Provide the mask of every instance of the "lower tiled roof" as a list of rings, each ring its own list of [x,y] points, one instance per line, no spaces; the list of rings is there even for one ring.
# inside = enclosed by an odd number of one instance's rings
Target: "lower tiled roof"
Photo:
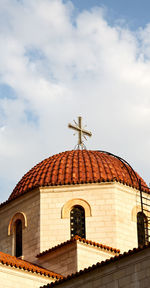
[[[25,270],[29,272],[36,273],[44,276],[51,277],[57,279],[62,279],[63,277],[62,275],[52,272],[42,267],[41,267],[29,262],[10,255],[2,252],[0,252],[0,262],[1,264],[17,268]]]
[[[136,248],[132,249],[134,250],[129,250],[128,252],[124,252],[124,253],[106,260],[99,263],[93,265],[88,268],[86,268],[68,276],[53,283],[45,285],[39,288],[52,288],[60,284],[75,278],[83,274],[85,274],[94,270],[100,267],[103,267],[111,263],[113,263],[124,258],[131,256],[148,248],[150,248],[150,242],[149,244],[142,247]]]
[[[64,242],[56,246],[44,251],[40,253],[36,256],[38,258],[58,249],[69,244],[73,243],[77,241],[79,241],[88,245],[92,245],[93,246],[98,247],[105,250],[119,254],[120,252],[120,250],[115,248],[98,243],[82,238],[77,235],[76,236],[67,241]]]

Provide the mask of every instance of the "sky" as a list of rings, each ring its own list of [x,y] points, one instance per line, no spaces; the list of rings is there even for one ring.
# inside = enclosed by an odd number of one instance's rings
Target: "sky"
[[[71,1],[63,0],[0,0],[0,7],[0,139],[0,202],[5,201],[23,175],[36,164],[46,158],[57,153],[73,149],[77,143],[77,137],[72,130],[68,129],[68,123],[76,121],[78,116],[82,116],[84,125],[93,135],[85,144],[88,149],[108,151],[126,159],[149,185],[150,179],[150,158],[149,154],[150,138],[150,2],[137,0],[128,1],[118,0],[107,0],[103,1],[89,0],[75,0]]]

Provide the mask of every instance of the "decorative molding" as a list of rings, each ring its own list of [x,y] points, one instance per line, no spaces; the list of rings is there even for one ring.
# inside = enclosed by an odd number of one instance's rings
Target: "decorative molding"
[[[140,212],[141,212],[141,207],[142,206],[138,205],[136,206],[132,209],[131,220],[135,222],[137,222],[137,213]],[[144,214],[148,217],[150,217],[150,213],[149,213],[145,211],[144,210]]]
[[[11,219],[8,226],[8,236],[12,235],[14,231],[14,227],[16,220],[21,220],[22,222],[22,227],[23,229],[27,227],[27,219],[26,215],[22,212],[17,212]]]
[[[91,208],[88,202],[82,199],[73,199],[71,200],[70,200],[66,203],[64,205],[62,209],[61,217],[62,219],[66,218],[70,218],[70,212],[73,207],[73,206],[78,205],[82,206],[84,208],[85,212],[85,217],[89,217],[92,216],[91,209]]]

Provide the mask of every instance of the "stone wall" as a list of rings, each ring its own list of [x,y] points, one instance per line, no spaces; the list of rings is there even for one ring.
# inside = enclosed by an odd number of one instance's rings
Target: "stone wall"
[[[90,245],[88,245],[77,240],[71,243],[65,245],[52,251],[49,253],[38,258],[37,264],[44,267],[49,270],[60,274],[64,276],[66,276],[79,271],[92,265],[107,259],[116,255],[114,252],[109,251]]]
[[[117,254],[114,253],[114,252],[109,251],[96,247],[79,242],[77,242],[77,271],[84,270],[82,269],[87,268],[92,265],[98,263],[96,262],[106,261],[104,260],[109,259]]]
[[[70,239],[70,218],[62,218],[62,209],[67,202],[75,199],[79,200],[81,199],[87,202],[91,208],[91,216],[86,217],[86,239],[98,242],[121,250],[122,252],[137,247],[137,229],[136,218],[133,220],[132,214],[134,209],[139,206],[139,192],[135,189],[131,188],[119,183],[107,183],[79,185],[70,186],[46,187],[40,188],[41,194],[41,213],[40,248],[40,252],[50,248],[60,243]]]
[[[38,274],[25,271],[11,267],[4,265],[0,264],[0,283],[1,287],[10,288],[14,287],[15,288],[39,288],[39,287],[47,284],[48,283],[54,282],[54,279],[52,278],[47,277],[39,275]]]
[[[13,234],[9,235],[8,234],[8,227],[11,220],[14,215],[18,212],[22,212],[26,215],[27,221],[27,227],[23,229],[23,255],[24,259],[33,262],[36,260],[35,256],[39,253],[40,247],[40,195],[38,191],[34,191],[30,193],[28,193],[17,199],[0,208],[0,251],[7,253],[11,255],[14,255],[14,243],[13,245],[14,236]]]
[[[118,183],[112,183],[87,184],[69,186],[47,187],[40,188],[40,192],[36,190],[28,193],[0,208],[0,251],[13,255],[13,236],[8,236],[8,226],[11,219],[15,213],[22,212],[26,215],[27,221],[27,227],[23,231],[23,253],[24,259],[33,262],[37,260],[35,255],[57,245],[65,241],[70,239],[70,217],[62,217],[62,211],[68,201],[76,200],[77,203],[82,200],[89,205],[91,212],[85,219],[86,229],[86,239],[101,243],[121,250],[123,252],[138,246],[137,245],[137,230],[136,215],[140,208],[139,201],[139,193],[137,190]],[[135,215],[133,216],[133,210]]]
[[[39,258],[37,264],[51,271],[55,272],[64,276],[77,272],[77,258],[76,243],[72,243],[69,245],[64,246],[57,250],[53,251],[49,254],[46,255]]]
[[[83,273],[75,278],[68,280],[61,284],[57,285],[57,288],[79,288],[77,287],[84,288],[92,288],[90,287],[99,288],[150,288],[150,247],[140,252],[133,254],[111,263],[94,269],[91,272]]]
[[[116,244],[122,252],[127,251],[138,246],[137,231],[137,214],[141,208],[140,205],[140,199],[139,194],[135,189],[129,188],[124,187],[126,186],[120,185],[120,189],[116,189],[116,232],[117,236],[116,240]],[[135,213],[134,217],[133,215],[133,209]]]

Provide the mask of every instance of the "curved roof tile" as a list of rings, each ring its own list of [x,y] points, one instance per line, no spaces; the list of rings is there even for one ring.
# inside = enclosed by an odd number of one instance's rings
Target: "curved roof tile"
[[[144,181],[131,167],[126,161],[110,153],[102,151],[80,150],[73,150],[71,151],[66,151],[50,157],[44,160],[35,166],[28,172],[21,179],[14,189],[8,200],[12,200],[25,193],[38,187],[49,186],[78,184],[107,182],[116,181],[132,187],[139,189],[139,179],[141,180],[141,184],[142,190],[148,193],[150,192],[150,190]]]
[[[63,277],[62,275],[49,271],[49,270],[32,263],[29,262],[18,258],[9,254],[4,253],[0,251],[0,263],[5,265],[21,269],[34,273],[35,273],[43,275],[57,279],[62,279]]]

